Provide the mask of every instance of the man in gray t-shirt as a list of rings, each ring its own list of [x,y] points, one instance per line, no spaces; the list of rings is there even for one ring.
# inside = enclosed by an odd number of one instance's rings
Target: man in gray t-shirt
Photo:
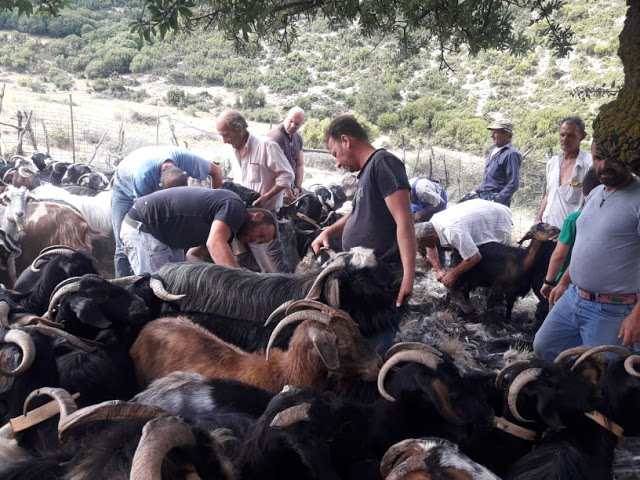
[[[588,197],[576,226],[576,237],[569,267],[570,279],[565,281],[568,287],[552,309],[537,333],[534,342],[534,350],[538,356],[552,360],[563,350],[580,345],[593,346],[612,344],[625,346],[640,342],[640,309],[638,301],[640,290],[640,197],[640,181],[623,168],[607,160],[596,146],[592,145],[593,165],[603,185],[594,188]]]

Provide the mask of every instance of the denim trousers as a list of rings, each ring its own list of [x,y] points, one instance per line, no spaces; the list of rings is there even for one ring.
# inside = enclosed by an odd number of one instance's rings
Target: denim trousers
[[[150,234],[141,232],[127,224],[122,224],[121,231],[122,248],[127,257],[135,275],[140,275],[146,273],[154,273],[166,263],[185,261],[185,254],[183,249],[173,249],[160,241]]]
[[[118,187],[116,182],[114,186],[111,201],[111,209],[112,223],[115,241],[114,266],[116,278],[126,277],[133,274],[130,263],[125,252],[124,252],[120,236],[120,232],[123,220],[133,205],[134,200],[122,192]]]
[[[621,345],[622,339],[618,338],[619,330],[623,321],[633,310],[634,304],[626,305],[612,304],[590,301],[578,296],[575,285],[571,284],[551,310],[536,334],[533,344],[534,352],[538,357],[548,360],[553,361],[558,354],[566,349],[578,346]]]

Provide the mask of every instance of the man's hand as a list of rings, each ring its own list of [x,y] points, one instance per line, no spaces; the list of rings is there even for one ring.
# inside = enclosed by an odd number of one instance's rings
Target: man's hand
[[[620,329],[618,337],[622,339],[622,345],[625,346],[640,342],[640,303],[637,303],[632,311],[623,321]]]
[[[319,254],[322,249],[326,249],[330,248],[329,241],[329,237],[325,229],[316,237],[316,239],[312,242],[311,247],[316,255]]]
[[[553,307],[564,293],[567,290],[568,286],[563,284],[558,284],[557,286],[552,289],[550,293],[548,299],[550,308],[551,307]]]
[[[413,281],[410,281],[410,279],[407,279],[403,278],[398,295],[396,299],[396,307],[401,307],[403,303],[405,303],[409,301],[412,294],[413,285]]]

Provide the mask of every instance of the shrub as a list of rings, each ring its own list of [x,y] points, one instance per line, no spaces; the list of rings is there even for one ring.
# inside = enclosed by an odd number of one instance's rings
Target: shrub
[[[172,89],[167,92],[166,97],[167,102],[171,105],[177,106],[181,106],[185,103],[186,94],[183,90],[179,89]]]
[[[250,87],[244,90],[241,97],[241,103],[243,108],[247,108],[251,109],[260,108],[264,107],[266,101],[264,92],[260,92]]]
[[[388,130],[397,129],[400,121],[398,113],[384,113],[378,116],[377,124],[380,128],[384,130]]]

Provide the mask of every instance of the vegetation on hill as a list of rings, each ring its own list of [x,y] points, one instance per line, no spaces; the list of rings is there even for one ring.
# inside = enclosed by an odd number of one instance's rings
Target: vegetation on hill
[[[579,114],[590,127],[600,105],[610,100],[624,81],[621,63],[616,53],[626,10],[623,0],[574,0],[556,12],[556,18],[575,32],[575,48],[568,58],[558,59],[543,45],[519,56],[493,50],[478,51],[459,45],[461,52],[447,55],[448,68],[442,69],[441,49],[422,50],[411,56],[399,56],[397,46],[391,39],[365,37],[352,23],[318,19],[297,30],[298,40],[287,55],[269,43],[239,55],[235,44],[217,32],[197,30],[190,35],[169,35],[162,39],[151,37],[147,43],[129,29],[139,12],[139,2],[119,0],[112,3],[93,0],[76,0],[57,17],[18,15],[18,11],[0,13],[0,64],[16,72],[29,73],[31,89],[71,89],[74,81],[89,81],[94,91],[131,100],[143,100],[146,92],[134,87],[142,74],[167,78],[173,86],[165,101],[191,112],[220,110],[224,99],[207,94],[206,87],[222,86],[236,93],[236,104],[252,121],[277,122],[286,108],[298,104],[309,112],[304,132],[307,147],[323,147],[322,130],[332,116],[354,110],[371,124],[372,132],[382,134],[386,145],[418,150],[434,145],[484,156],[490,143],[486,126],[494,118],[504,116],[515,121],[514,144],[532,160],[524,173],[525,187],[536,185],[544,174],[541,163],[558,150],[557,128],[562,117]],[[532,37],[541,36],[545,27],[539,24],[528,27],[529,17],[523,13],[512,18],[512,24]],[[187,87],[203,87],[200,94],[187,93]]]

